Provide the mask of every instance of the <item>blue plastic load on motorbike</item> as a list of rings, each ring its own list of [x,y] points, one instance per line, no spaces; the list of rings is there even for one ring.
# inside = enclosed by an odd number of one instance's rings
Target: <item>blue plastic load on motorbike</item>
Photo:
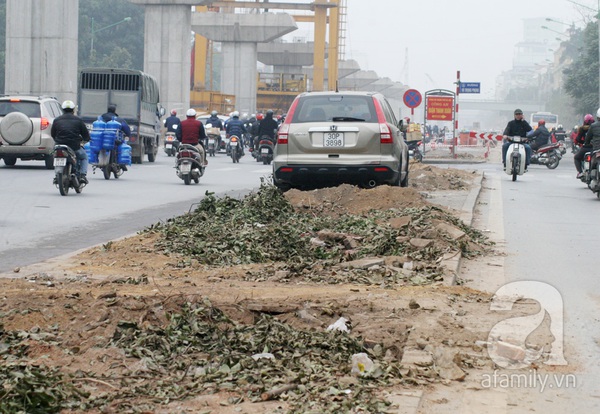
[[[131,165],[132,163],[131,150],[131,146],[125,143],[124,143],[118,147],[117,158],[117,163],[120,164]]]
[[[106,124],[101,117],[97,117],[99,118],[92,124],[93,128],[90,134],[90,141],[91,151],[97,155],[100,150],[102,149],[103,145],[103,136]]]
[[[98,153],[93,151],[90,142],[87,142],[84,146],[84,148],[88,157],[88,162],[94,164],[98,162]]]
[[[110,150],[114,148],[117,135],[121,129],[121,123],[113,119],[105,124],[106,125],[103,136],[103,141],[102,148],[106,150]]]

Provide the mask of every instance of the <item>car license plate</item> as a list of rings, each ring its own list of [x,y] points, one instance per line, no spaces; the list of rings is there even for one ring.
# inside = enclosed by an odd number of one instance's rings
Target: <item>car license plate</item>
[[[324,133],[324,141],[323,146],[326,147],[344,147],[344,133],[342,132],[328,132]]]
[[[183,163],[182,165],[181,163],[180,169],[181,173],[189,173],[191,170],[191,164],[187,163]]]
[[[238,142],[236,141],[234,141],[230,143],[231,146],[236,147],[238,144]]]
[[[215,139],[211,138],[208,140],[208,142],[209,144],[214,145],[215,143]]]
[[[66,165],[67,159],[65,158],[54,158],[54,166],[57,167],[63,167]]]
[[[269,153],[269,149],[267,148],[262,148],[261,151],[262,154],[267,154]]]
[[[171,143],[167,143],[166,146],[167,149],[172,149],[173,145]]]

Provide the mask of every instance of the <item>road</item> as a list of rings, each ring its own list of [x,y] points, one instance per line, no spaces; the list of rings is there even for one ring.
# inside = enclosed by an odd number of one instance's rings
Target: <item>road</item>
[[[527,408],[540,412],[600,412],[600,388],[597,377],[600,360],[599,356],[600,332],[598,321],[600,297],[595,249],[600,239],[600,222],[594,218],[600,209],[600,200],[579,181],[575,179],[576,172],[573,163],[572,155],[568,152],[557,169],[551,170],[539,165],[530,166],[529,172],[514,182],[502,171],[499,162],[477,166],[485,171],[486,180],[479,207],[481,214],[477,227],[488,230],[506,253],[498,262],[484,270],[480,269],[467,277],[473,279],[469,286],[492,292],[507,283],[518,281],[537,281],[546,283],[556,288],[562,301],[564,328],[564,346],[567,365],[554,371],[563,374],[575,374],[577,387],[547,390],[543,393],[533,391],[529,388],[512,388],[504,397],[507,407],[502,412],[529,412]],[[553,320],[546,313],[546,322]]]
[[[71,190],[68,196],[61,196],[52,182],[54,172],[44,169],[43,163],[18,161],[15,167],[0,166],[0,212],[0,272],[5,272],[20,266],[24,266],[134,233],[152,224],[186,212],[208,192],[237,196],[259,187],[261,177],[269,177],[273,167],[257,163],[247,151],[239,164],[234,164],[223,152],[209,158],[209,165],[199,184],[185,185],[175,174],[173,157],[167,157],[161,149],[155,163],[147,163],[131,166],[119,180],[105,180],[100,169],[93,175],[91,166],[88,175],[90,183],[80,195]]]

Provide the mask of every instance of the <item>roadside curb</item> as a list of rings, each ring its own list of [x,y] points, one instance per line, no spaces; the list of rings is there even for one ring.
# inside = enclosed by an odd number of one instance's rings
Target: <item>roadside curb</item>
[[[394,413],[399,414],[417,414],[421,406],[425,393],[423,390],[418,390],[412,393],[409,392],[395,395],[388,399],[399,406],[398,410]],[[472,225],[473,217],[473,213],[482,188],[482,184],[485,174],[481,171],[473,181],[473,185],[463,204],[459,218],[467,225]],[[448,286],[455,285],[459,272],[462,256],[461,252],[456,253],[450,253],[442,260],[441,264],[447,268],[443,277],[443,285]]]
[[[482,188],[482,183],[485,175],[482,171],[473,181],[473,186],[466,198],[461,210],[462,211],[459,218],[467,225],[471,226],[473,221],[473,213]],[[449,286],[455,285],[459,272],[462,256],[461,252],[454,254],[450,254],[442,260],[442,264],[447,269],[443,277],[443,281],[444,285]]]
[[[487,160],[470,160],[466,159],[440,158],[423,158],[422,163],[425,164],[454,164],[452,165],[461,164],[466,164],[464,165],[473,164],[482,164],[487,162]]]

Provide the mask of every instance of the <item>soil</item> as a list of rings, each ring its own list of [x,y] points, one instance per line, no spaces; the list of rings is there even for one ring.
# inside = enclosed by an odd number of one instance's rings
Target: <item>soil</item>
[[[142,232],[132,237],[110,242],[57,261],[16,270],[10,278],[0,278],[0,351],[4,332],[19,332],[25,347],[22,354],[10,356],[7,361],[34,366],[56,367],[61,373],[74,375],[76,386],[98,398],[118,391],[123,385],[122,379],[145,370],[140,368],[144,360],[127,355],[122,349],[109,345],[122,321],[134,321],[141,326],[166,325],[165,312],[177,301],[208,301],[238,323],[253,324],[259,314],[268,314],[296,329],[315,332],[324,330],[342,316],[351,322],[351,335],[382,346],[389,358],[400,362],[405,354],[422,353],[433,355],[436,363],[403,360],[404,376],[406,380],[378,388],[377,395],[392,401],[392,395],[442,384],[458,384],[475,371],[493,367],[479,341],[486,341],[489,328],[498,317],[489,311],[490,294],[473,290],[465,286],[446,286],[441,283],[422,285],[401,284],[394,288],[373,284],[324,284],[278,279],[277,275],[259,280],[247,277],[273,265],[255,264],[224,267],[196,266],[180,267],[181,258],[157,253],[155,243],[161,237],[159,232]],[[286,197],[296,209],[331,215],[360,214],[371,209],[421,207],[428,204],[422,192],[451,190],[468,191],[474,178],[472,172],[440,168],[414,163],[411,167],[411,188],[379,187],[367,190],[346,186],[304,192],[288,191]],[[275,401],[252,402],[245,390],[211,390],[170,400],[140,396],[129,404],[128,411],[109,404],[100,409],[61,411],[69,412],[238,413],[286,412],[291,409],[284,393]],[[522,304],[515,312],[531,313],[532,304]],[[339,369],[341,373],[349,373],[350,361]],[[450,355],[448,364],[442,365],[442,354]],[[547,339],[541,335],[537,341],[547,346]]]

